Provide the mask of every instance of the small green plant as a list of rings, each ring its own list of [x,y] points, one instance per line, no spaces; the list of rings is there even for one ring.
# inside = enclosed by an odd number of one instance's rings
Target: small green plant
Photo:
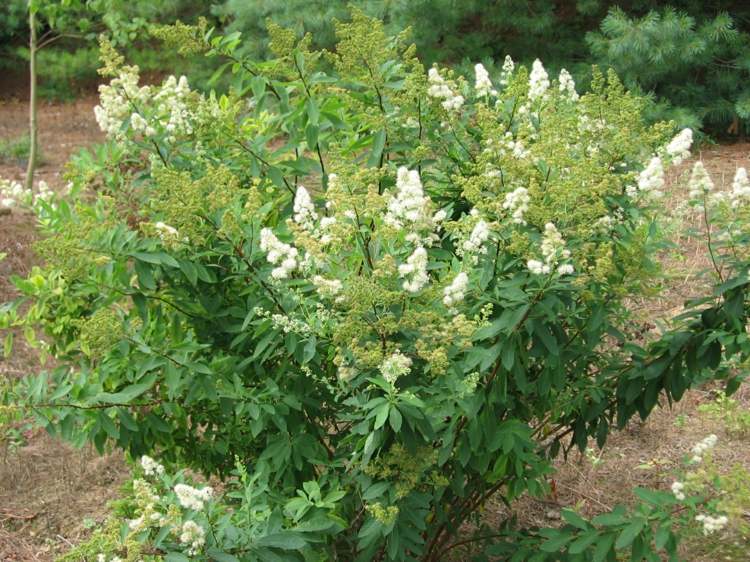
[[[25,166],[29,156],[30,148],[29,134],[11,139],[0,139],[0,163],[17,165],[21,166]],[[39,162],[42,163],[42,158],[39,154]]]
[[[700,405],[698,410],[716,420],[722,422],[724,429],[730,434],[742,437],[750,435],[750,409],[743,407],[739,401],[733,398],[728,396],[723,392],[719,392],[715,400],[709,403]]]
[[[11,398],[14,394],[11,390],[12,383],[6,379],[0,379],[0,446],[12,452],[25,444],[27,440],[26,432],[35,427],[31,420],[25,417],[24,410],[13,403]],[[10,340],[6,338],[5,351],[8,351]]]

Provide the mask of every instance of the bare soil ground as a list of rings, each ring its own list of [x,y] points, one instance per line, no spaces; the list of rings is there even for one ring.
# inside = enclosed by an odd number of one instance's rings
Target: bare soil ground
[[[108,501],[117,496],[119,485],[128,475],[121,453],[113,453],[102,457],[89,449],[75,450],[37,431],[26,430],[20,447],[0,442],[0,561],[48,561],[87,536],[89,527],[105,518]],[[750,469],[750,450],[745,439],[727,435],[720,423],[697,413],[698,406],[713,400],[712,388],[691,391],[680,404],[656,411],[645,423],[633,422],[624,430],[613,434],[602,453],[597,451],[597,461],[575,454],[560,466],[555,478],[556,494],[543,500],[527,499],[519,503],[515,515],[529,524],[553,525],[563,507],[575,507],[590,515],[632,500],[631,491],[634,486],[669,488],[672,472],[692,445],[712,432],[720,436],[715,455],[725,465],[740,464]],[[657,256],[670,272],[670,281],[647,298],[632,304],[641,312],[641,320],[649,330],[659,330],[663,320],[677,313],[686,299],[706,293],[707,284],[699,276],[709,265],[701,237],[680,236],[676,247]],[[40,126],[44,160],[38,176],[57,189],[64,184],[61,173],[70,154],[102,138],[93,118],[93,97],[64,105],[44,105],[40,107]],[[9,255],[0,265],[0,303],[16,296],[8,276],[26,273],[35,262],[32,246],[35,236],[33,217],[16,212],[0,217],[0,251]],[[719,187],[728,188],[737,165],[750,165],[750,143],[710,147],[700,154]],[[0,102],[0,140],[17,139],[25,133],[27,106],[23,102]],[[10,359],[0,359],[0,377],[17,378],[40,367],[34,350],[18,347]],[[23,162],[0,162],[0,177],[22,180]],[[676,216],[686,193],[673,181],[666,204]],[[686,228],[702,229],[699,219],[689,214],[673,222],[675,231],[684,232]],[[498,521],[508,515],[501,505],[489,504],[482,516]],[[716,560],[709,551],[693,552],[684,560],[707,562]],[[750,389],[745,385],[737,394],[744,405],[750,408]],[[673,180],[690,168],[687,163],[673,174]]]
[[[16,429],[21,445],[0,442],[0,561],[48,561],[85,537],[89,527],[105,518],[108,500],[117,496],[119,485],[128,473],[121,454],[114,453],[101,457],[90,449],[77,450],[52,438],[42,431],[29,429],[20,423]],[[36,177],[58,190],[65,184],[61,174],[70,154],[102,138],[91,111],[96,100],[91,98],[64,105],[41,105],[39,113],[40,138],[43,160]],[[0,263],[0,303],[17,296],[9,276],[26,274],[35,262],[32,246],[36,236],[32,215],[15,212],[0,216],[0,253],[7,253],[6,259]],[[27,104],[14,101],[0,101],[0,140],[15,140],[25,135],[27,123]],[[20,336],[11,358],[0,359],[0,378],[17,378],[39,369],[39,360],[35,351],[24,344]],[[25,172],[25,162],[2,160],[0,164],[0,177],[21,180]]]

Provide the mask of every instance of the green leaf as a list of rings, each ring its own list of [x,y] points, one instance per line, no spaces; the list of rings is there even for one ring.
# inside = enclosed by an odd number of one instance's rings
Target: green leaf
[[[13,332],[8,332],[4,340],[4,357],[6,358],[10,357],[12,351],[14,335]]]
[[[599,533],[596,531],[590,531],[580,537],[572,543],[570,545],[568,549],[568,554],[579,554],[583,552],[599,538]]]
[[[375,419],[374,429],[378,429],[382,427],[385,423],[388,418],[390,406],[390,404],[386,403],[381,405],[376,409],[377,413]]]
[[[572,538],[571,536],[561,531],[556,531],[557,534],[540,545],[540,549],[545,552],[554,553],[559,552]]]
[[[573,510],[567,509],[561,510],[561,517],[568,523],[582,530],[586,530],[590,528],[590,526],[586,520]]]
[[[274,548],[279,548],[285,550],[298,550],[304,548],[307,544],[301,534],[290,531],[285,531],[281,532],[273,533],[262,537],[257,541],[257,545]]]
[[[627,521],[626,515],[622,512],[616,509],[615,511],[598,515],[593,518],[592,521],[595,525],[608,526],[615,526],[623,524]]]
[[[156,380],[156,374],[152,373],[146,377],[139,383],[131,385],[116,393],[100,393],[97,397],[97,401],[100,403],[129,404],[135,398],[141,395],[153,387]]]
[[[619,550],[625,548],[630,545],[639,534],[644,527],[646,522],[645,519],[637,518],[622,530],[615,543],[615,548]]]
[[[308,118],[310,123],[314,125],[319,125],[320,112],[317,104],[314,99],[307,99],[307,112]]]
[[[636,496],[648,503],[659,506],[672,503],[674,499],[674,495],[668,492],[653,490],[637,487],[633,491]]]
[[[393,406],[390,410],[389,419],[390,425],[394,432],[398,433],[400,431],[402,424],[402,416],[397,407]]]
[[[656,548],[660,550],[664,548],[667,544],[671,538],[672,534],[671,528],[669,522],[664,522],[658,529],[656,533],[654,543]]]
[[[180,267],[182,271],[190,283],[194,286],[197,284],[198,274],[197,269],[193,263],[187,260],[180,260]]]
[[[609,534],[602,537],[602,538],[597,544],[594,550],[592,558],[592,562],[601,562],[607,557],[611,550],[614,542],[615,538],[614,534]]]
[[[318,143],[319,126],[309,122],[305,129],[305,133],[307,145],[310,150],[314,150]]]
[[[365,501],[371,501],[375,499],[380,498],[391,486],[389,482],[378,482],[368,487],[365,491],[362,496]]]
[[[368,166],[373,167],[378,166],[385,146],[386,138],[386,132],[385,129],[376,132],[373,138],[372,150],[368,162]]]
[[[231,554],[218,550],[215,548],[209,548],[207,552],[211,560],[218,562],[239,562],[239,559],[235,556]]]
[[[130,255],[138,260],[159,265],[167,265],[178,269],[180,266],[179,262],[175,258],[164,252],[155,252],[151,253],[141,252],[135,252]]]

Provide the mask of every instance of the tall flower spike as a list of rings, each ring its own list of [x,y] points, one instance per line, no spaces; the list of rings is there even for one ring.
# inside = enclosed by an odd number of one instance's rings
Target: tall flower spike
[[[666,153],[674,165],[678,165],[690,156],[690,151],[693,141],[693,131],[689,128],[685,128],[672,139],[665,148]]]
[[[688,184],[690,190],[689,195],[691,199],[701,199],[713,189],[714,184],[706,169],[701,161],[698,161],[694,164]]]
[[[262,228],[261,233],[260,246],[261,250],[267,253],[267,262],[279,266],[272,270],[271,276],[277,280],[286,279],[297,266],[297,259],[298,253],[297,249],[288,244],[282,243],[273,233],[270,228]]]
[[[639,175],[637,181],[637,191],[629,190],[628,194],[632,196],[638,194],[639,192],[652,198],[660,198],[663,194],[663,188],[665,184],[665,177],[663,165],[661,159],[657,156],[653,156],[646,167]]]
[[[398,269],[400,277],[405,278],[403,285],[404,289],[410,292],[415,293],[419,291],[428,283],[429,279],[427,272],[427,268],[428,258],[426,250],[421,246],[416,248],[412,254],[408,258],[406,263],[400,265]]]
[[[525,212],[528,210],[530,199],[527,188],[521,187],[517,187],[513,192],[507,193],[503,204],[503,208],[511,212],[513,222],[516,224],[525,225],[526,223],[524,216]]]
[[[381,373],[386,381],[392,385],[402,376],[406,375],[410,372],[412,363],[411,359],[400,352],[400,350],[397,350],[387,358],[383,362],[380,366]]]
[[[733,180],[732,191],[730,195],[732,208],[736,208],[749,200],[750,200],[750,181],[746,169],[743,167],[738,167]]]
[[[510,78],[514,71],[515,65],[510,55],[506,55],[501,71],[499,83],[504,86],[507,86]]]
[[[387,225],[400,230],[404,228],[407,232],[406,239],[416,245],[431,245],[436,238],[434,231],[436,224],[445,219],[445,213],[431,213],[431,201],[424,193],[423,187],[418,172],[402,166],[397,170],[396,194],[390,198],[384,221]]]
[[[575,84],[574,80],[570,74],[566,69],[562,69],[559,75],[559,91],[568,97],[571,101],[576,101],[580,98],[575,89]]]
[[[488,249],[484,247],[484,244],[490,236],[490,228],[488,224],[481,219],[474,227],[468,239],[464,241],[461,248],[472,264],[476,264],[479,259],[479,254],[486,254]]]
[[[482,97],[490,95],[496,96],[498,92],[494,89],[488,73],[485,67],[481,63],[475,64],[475,87],[478,96]]]
[[[529,78],[529,89],[528,96],[531,101],[533,101],[543,97],[546,93],[550,85],[549,77],[540,60],[536,59],[533,63],[531,72]]]
[[[455,306],[464,300],[465,294],[468,287],[468,275],[464,272],[460,272],[454,279],[451,284],[444,289],[444,294],[443,301],[444,305],[452,311],[455,311]]]
[[[451,111],[460,109],[464,103],[464,99],[461,95],[454,93],[436,68],[433,67],[428,70],[428,83],[430,84],[427,91],[428,96],[444,100],[441,105],[447,110]]]
[[[294,221],[298,224],[307,229],[312,228],[314,222],[318,217],[311,198],[308,191],[301,184],[296,190],[293,207],[294,215]]]

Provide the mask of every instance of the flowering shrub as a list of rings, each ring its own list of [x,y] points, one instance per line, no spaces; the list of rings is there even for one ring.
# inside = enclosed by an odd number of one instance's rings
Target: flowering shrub
[[[137,67],[127,67],[110,46],[103,44],[104,70],[113,80],[103,88],[97,119],[112,143],[101,159],[79,156],[68,173],[76,189],[97,186],[96,196],[53,207],[39,249],[47,264],[16,283],[25,298],[4,307],[3,323],[37,328],[60,365],[24,381],[23,399],[48,429],[76,442],[113,443],[137,457],[147,454],[227,479],[240,461],[240,491],[226,496],[211,518],[172,515],[150,483],[138,492],[140,523],[130,533],[172,559],[254,559],[437,560],[462,542],[455,535],[464,522],[477,522],[475,541],[493,543],[474,515],[493,496],[509,504],[522,493],[544,494],[552,457],[593,437],[603,445],[611,428],[649,414],[661,394],[675,401],[695,382],[713,373],[723,356],[743,352],[745,280],[720,287],[717,298],[646,350],[627,338],[626,298],[645,290],[658,272],[648,256],[658,243],[654,222],[666,165],[687,155],[690,132],[674,133],[667,123],[646,127],[639,116],[644,102],[626,92],[614,74],[595,73],[591,91],[579,94],[567,72],[554,80],[537,60],[530,73],[507,59],[497,83],[478,64],[475,85],[443,68],[424,69],[403,36],[386,37],[381,24],[355,11],[351,23],[338,23],[336,52],[311,52],[308,39],[271,25],[273,61],[258,64],[236,53],[242,38],[179,28],[234,73],[234,93],[220,97],[192,92],[186,79],[169,78],[160,86],[140,86]],[[619,539],[591,532],[568,549],[569,559],[602,559],[623,548],[642,553],[676,549],[672,531],[652,531],[650,511],[637,512],[634,520],[618,511],[611,520]],[[559,559],[569,540],[505,526],[488,534],[536,549],[535,560]],[[214,509],[213,495],[168,483],[181,508],[196,513]],[[165,478],[149,460],[142,469]]]

